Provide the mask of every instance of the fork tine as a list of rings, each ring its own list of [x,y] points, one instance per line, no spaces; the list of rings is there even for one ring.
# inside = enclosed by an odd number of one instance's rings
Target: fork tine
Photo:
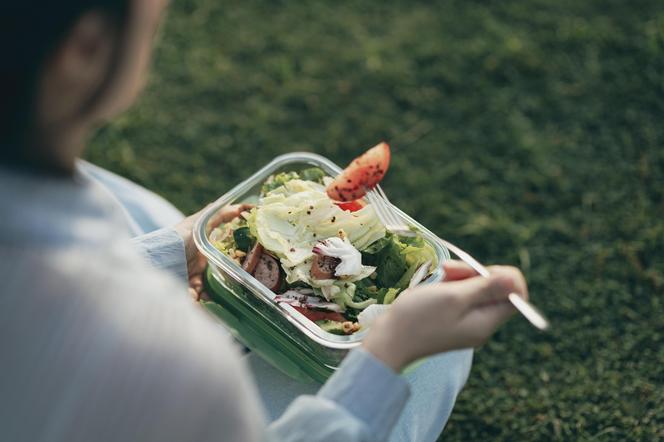
[[[383,191],[381,190],[373,190],[367,194],[370,201],[375,207],[376,213],[387,229],[392,232],[404,236],[411,236],[413,233],[396,212]]]
[[[370,194],[370,200],[373,205],[377,215],[387,230],[391,230],[393,228],[391,219],[390,218],[387,209],[383,203],[377,195],[373,191]]]
[[[382,188],[378,186],[378,192],[381,198],[381,202],[385,210],[389,213],[390,219],[390,223],[393,227],[393,230],[398,232],[403,235],[408,235],[412,233],[401,217],[396,211],[384,192]]]
[[[407,226],[404,226],[402,221],[392,208],[391,202],[390,202],[382,188],[378,184],[375,189],[378,194],[380,199],[382,199],[383,206],[388,214],[392,225],[396,227],[397,226],[404,228]]]
[[[384,213],[384,209],[380,203],[378,202],[376,197],[373,192],[367,193],[367,197],[372,205],[376,214],[385,227],[387,227],[389,223]]]
[[[390,225],[389,219],[385,212],[385,209],[373,191],[372,191],[367,194],[367,196],[374,208],[374,210],[379,218],[386,228]]]
[[[388,210],[382,198],[375,188],[371,190],[372,196],[376,205],[384,215],[385,221],[386,226],[393,224],[392,219]]]

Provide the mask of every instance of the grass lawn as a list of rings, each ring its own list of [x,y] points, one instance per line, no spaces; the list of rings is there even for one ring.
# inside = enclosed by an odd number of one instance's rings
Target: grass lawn
[[[384,186],[395,202],[434,231],[464,247],[482,261],[519,265],[528,276],[532,298],[554,321],[551,333],[540,334],[516,317],[476,354],[475,366],[442,439],[453,440],[664,440],[664,3],[660,1],[474,1],[420,2],[392,1],[318,2],[179,0],[173,2],[155,58],[149,86],[137,106],[98,134],[88,154],[89,159],[161,193],[185,211],[193,211],[220,195],[276,155],[295,150],[315,151],[343,164],[381,139],[392,142],[394,162]]]

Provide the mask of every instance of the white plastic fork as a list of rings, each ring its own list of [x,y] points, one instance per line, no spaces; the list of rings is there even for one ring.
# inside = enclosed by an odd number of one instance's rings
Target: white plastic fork
[[[394,210],[385,193],[378,184],[375,188],[367,193],[367,199],[372,205],[378,217],[384,225],[387,230],[398,235],[405,236],[412,236],[415,234],[405,223],[399,214]],[[545,330],[549,328],[549,321],[530,303],[515,293],[509,293],[508,298],[511,303],[532,325],[541,330]],[[444,246],[472,268],[480,275],[486,278],[490,276],[488,269],[480,263],[469,254],[458,247],[443,239],[439,238]]]

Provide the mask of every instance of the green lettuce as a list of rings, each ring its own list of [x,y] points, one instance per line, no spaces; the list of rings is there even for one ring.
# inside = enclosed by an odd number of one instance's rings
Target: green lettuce
[[[419,234],[412,238],[408,237],[402,237],[389,233],[386,237],[369,246],[364,252],[364,260],[369,265],[377,267],[376,273],[376,286],[384,288],[390,288],[403,289],[407,288],[411,278],[415,272],[421,265],[430,260],[433,266],[437,266],[437,257],[434,249]],[[397,294],[390,294],[391,298]],[[389,299],[388,295],[384,296]]]
[[[329,333],[340,335],[346,335],[343,329],[343,323],[341,322],[330,320],[319,320],[315,322],[320,328]]]
[[[245,226],[240,227],[233,231],[233,236],[237,249],[247,252],[251,249],[252,246],[255,241],[255,237],[252,237],[249,227]]]
[[[356,249],[361,250],[385,236],[386,232],[370,205],[355,212],[344,211],[327,196],[324,185],[299,179],[293,179],[262,197],[258,206],[253,209],[246,220],[251,234],[268,250],[278,257],[286,274],[287,283],[302,281],[313,287],[322,287],[328,283],[312,278],[310,274],[311,264],[314,254],[312,250],[319,240],[340,236],[344,236]],[[374,269],[364,268],[368,273],[362,273],[344,280],[350,282],[361,279],[372,273]],[[326,298],[331,300],[331,294],[327,293]]]
[[[299,179],[300,177],[296,172],[292,171],[293,172],[283,172],[270,176],[264,183],[261,188],[261,194],[264,195],[271,191],[276,189],[288,182],[294,179]]]
[[[264,183],[261,188],[261,195],[265,195],[270,192],[282,186],[291,180],[300,179],[315,182],[319,184],[323,184],[323,178],[328,175],[321,169],[316,167],[303,169],[300,173],[293,171],[287,172],[283,172],[270,176]]]
[[[323,178],[328,175],[321,169],[317,167],[311,167],[313,168],[308,168],[301,171],[300,174],[301,178],[304,180],[316,182],[323,185]]]
[[[383,304],[391,304],[396,298],[399,293],[400,293],[401,289],[397,288],[388,288],[383,300]]]

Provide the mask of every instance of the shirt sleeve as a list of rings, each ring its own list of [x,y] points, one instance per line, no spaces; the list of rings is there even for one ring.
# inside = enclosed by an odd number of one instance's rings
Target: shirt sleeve
[[[155,268],[167,271],[174,275],[181,281],[187,281],[188,277],[185,248],[183,240],[173,227],[164,228],[142,235],[133,238],[132,242],[137,251]]]
[[[363,349],[356,349],[351,352],[336,372],[322,388],[316,396],[302,396],[295,400],[282,416],[268,427],[269,440],[293,442],[298,441],[381,441],[386,440],[399,417],[410,395],[408,382]]]

